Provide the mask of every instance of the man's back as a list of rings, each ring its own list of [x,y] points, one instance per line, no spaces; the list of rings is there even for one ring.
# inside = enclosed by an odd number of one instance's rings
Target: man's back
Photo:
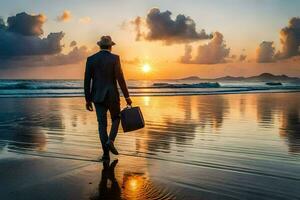
[[[92,101],[96,103],[103,102],[105,98],[109,98],[110,101],[114,102],[119,101],[119,93],[117,87],[117,81],[118,81],[123,93],[125,97],[129,96],[120,63],[120,59],[118,55],[113,54],[106,50],[101,50],[101,51],[91,56],[87,60],[86,66],[85,79],[84,84],[85,94],[87,101]],[[92,79],[92,85],[90,84]]]

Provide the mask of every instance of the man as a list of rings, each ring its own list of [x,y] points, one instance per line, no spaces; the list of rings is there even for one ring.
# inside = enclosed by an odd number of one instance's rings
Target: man
[[[92,101],[95,107],[97,116],[99,133],[103,151],[102,160],[109,160],[109,151],[118,156],[118,152],[114,145],[115,138],[116,138],[120,121],[120,99],[117,85],[117,81],[128,105],[132,104],[121,67],[119,56],[111,53],[112,46],[115,45],[110,36],[102,36],[100,41],[97,43],[100,47],[101,51],[87,58],[84,82],[84,87],[86,103],[86,109],[89,111],[93,111]],[[107,133],[107,113],[108,109],[110,113],[112,122],[110,134]]]

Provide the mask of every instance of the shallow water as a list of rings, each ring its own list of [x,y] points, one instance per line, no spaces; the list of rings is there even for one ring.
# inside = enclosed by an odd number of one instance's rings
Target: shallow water
[[[171,199],[175,198],[198,199],[300,199],[300,93],[273,93],[271,94],[246,94],[183,96],[162,97],[146,96],[133,98],[134,104],[140,106],[143,112],[146,124],[144,129],[124,134],[121,129],[116,142],[120,153],[119,162],[115,169],[116,179],[120,191],[113,194],[126,199]],[[5,98],[0,100],[0,160],[10,157],[32,155],[53,159],[60,158],[64,160],[90,162],[97,162],[101,152],[99,143],[95,113],[85,112],[83,98],[17,98]],[[94,193],[90,198],[97,199],[101,191]]]

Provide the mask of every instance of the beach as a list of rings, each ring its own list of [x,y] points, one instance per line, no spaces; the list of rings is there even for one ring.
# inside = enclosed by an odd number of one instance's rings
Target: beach
[[[230,94],[169,96],[141,96],[132,98],[134,106],[140,106],[145,119],[146,128],[133,132],[123,133],[121,126],[115,143],[120,155],[111,157],[111,167],[98,160],[102,155],[95,112],[86,112],[84,97],[0,98],[0,166],[1,176],[0,199],[99,199],[103,198],[112,199],[278,199],[300,199],[300,92],[287,93]],[[124,100],[120,106],[125,107]]]

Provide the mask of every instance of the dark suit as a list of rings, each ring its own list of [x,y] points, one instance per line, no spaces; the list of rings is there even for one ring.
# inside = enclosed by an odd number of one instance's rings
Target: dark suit
[[[105,50],[101,50],[101,51],[91,56],[87,59],[86,66],[84,84],[85,97],[87,102],[94,102],[96,110],[100,137],[104,153],[108,153],[108,150],[105,145],[108,139],[114,141],[117,134],[120,121],[120,97],[117,85],[117,81],[123,93],[125,98],[129,97],[128,91],[122,70],[119,56],[111,53]],[[107,129],[107,112],[109,109],[112,121],[112,125],[110,133],[108,138]]]

